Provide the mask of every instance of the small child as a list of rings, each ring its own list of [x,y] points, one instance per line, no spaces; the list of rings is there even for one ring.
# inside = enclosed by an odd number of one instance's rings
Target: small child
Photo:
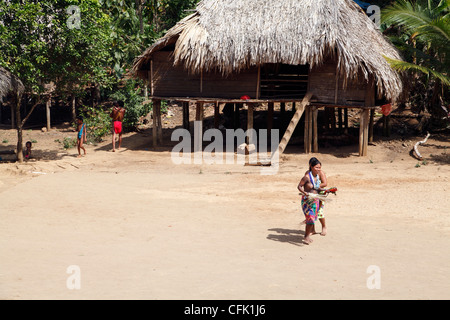
[[[83,122],[83,118],[80,116],[78,117],[77,118],[77,125],[78,123],[77,129],[78,133],[77,138],[78,158],[81,157],[81,149],[83,149],[84,153],[84,155],[86,155],[86,151],[84,147],[83,146],[83,142],[85,142],[87,141],[86,136],[86,126]]]
[[[25,153],[25,157],[27,160],[31,158],[31,151],[32,145],[31,141],[27,141],[25,147],[26,145]]]

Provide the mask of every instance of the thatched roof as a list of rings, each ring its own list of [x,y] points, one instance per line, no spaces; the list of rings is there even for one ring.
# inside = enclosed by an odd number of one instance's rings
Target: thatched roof
[[[25,89],[23,84],[19,78],[7,70],[1,67],[0,68],[0,102],[1,102],[3,98],[9,96],[7,95],[19,93],[21,95],[23,94],[24,90]]]
[[[174,59],[175,64],[183,65],[192,72],[219,70],[225,75],[257,65],[268,63],[281,63],[294,65],[309,64],[311,68],[324,62],[326,58],[334,55],[337,59],[339,72],[349,78],[356,77],[360,69],[366,78],[373,73],[378,86],[379,94],[383,94],[389,99],[396,100],[402,89],[402,83],[399,74],[392,69],[384,57],[401,59],[395,48],[381,33],[374,24],[354,1],[350,0],[203,0],[198,5],[194,13],[179,22],[141,56],[136,59],[133,69],[134,73],[146,69],[153,53],[169,45],[175,44]]]

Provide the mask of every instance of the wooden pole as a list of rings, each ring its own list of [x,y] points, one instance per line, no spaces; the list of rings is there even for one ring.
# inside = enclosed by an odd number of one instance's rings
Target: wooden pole
[[[189,109],[189,102],[184,102],[182,103],[183,111],[183,128],[187,130],[190,130],[190,126]]]
[[[304,140],[304,149],[306,154],[307,154],[311,153],[312,137],[312,112],[311,107],[307,106],[305,110],[305,119]]]
[[[367,156],[368,151],[369,133],[369,125],[370,109],[375,106],[375,84],[373,75],[370,75],[366,90],[365,97],[365,104],[364,104],[367,109],[362,110],[360,125],[360,156]]]
[[[268,136],[271,136],[271,132],[273,128],[274,109],[274,104],[273,102],[269,102],[268,105],[267,120],[267,124]]]
[[[309,109],[308,116],[308,131],[309,129],[308,137],[308,153],[311,153],[312,151],[313,132],[313,121],[312,123],[313,115],[313,111],[311,106],[307,107]]]
[[[257,77],[256,94],[256,99],[259,99],[260,97],[260,83],[261,71],[261,67],[262,66],[258,65],[258,73]]]
[[[318,153],[318,113],[318,109],[317,107],[313,107],[312,110],[312,117],[313,135],[313,151],[314,153]]]
[[[219,102],[215,102],[214,109],[214,128],[217,129],[219,128],[220,118],[220,107]]]
[[[367,156],[368,154],[368,150],[369,132],[369,115],[370,111],[367,109],[365,110],[364,111],[364,133],[363,150],[362,154],[363,156]]]
[[[374,120],[374,116],[375,110],[373,109],[371,109],[370,112],[369,130],[369,135],[368,140],[369,138],[369,143],[373,143],[373,132]]]
[[[158,142],[158,136],[157,138],[158,130],[157,109],[157,105],[160,104],[160,100],[153,99],[152,101],[153,103],[153,126],[152,131],[153,147],[155,147],[156,149]]]
[[[163,139],[162,124],[161,107],[161,100],[159,100],[159,102],[157,106],[157,116],[158,114],[157,121],[158,125],[157,130],[158,141],[161,146],[163,143]]]
[[[248,138],[247,144],[249,145],[253,142],[253,138],[254,138],[252,133],[254,126],[254,111],[253,104],[249,103],[251,104],[248,104],[248,114],[247,129],[248,134],[247,138]]]
[[[360,118],[359,135],[359,156],[363,156],[363,152],[364,134],[364,110],[361,110],[360,113]]]
[[[348,134],[348,108],[345,108],[344,111],[344,133],[347,134]]]
[[[150,92],[151,96],[154,96],[154,83],[153,66],[153,60],[151,60],[150,63],[150,75],[149,73],[150,81],[150,87],[151,91]]]
[[[343,126],[343,120],[342,109],[340,108],[338,108],[338,126],[339,130],[342,130]]]
[[[203,119],[204,115],[203,104],[204,103],[198,102],[196,104],[196,121],[199,122],[198,132],[194,133],[194,137],[197,141],[193,144],[198,148],[193,152],[199,152],[203,150]]]

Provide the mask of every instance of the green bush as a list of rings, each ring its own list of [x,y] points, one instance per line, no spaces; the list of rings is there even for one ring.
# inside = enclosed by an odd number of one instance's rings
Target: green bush
[[[140,117],[145,116],[151,111],[151,104],[144,105],[145,98],[143,96],[143,82],[136,80],[129,80],[125,82],[124,86],[120,88],[116,91],[109,95],[109,99],[116,101],[123,101],[126,109],[125,116],[123,122],[123,126],[125,130],[130,131],[134,131],[139,122]]]
[[[69,149],[76,146],[77,144],[77,140],[74,138],[65,137],[63,141],[63,145],[65,149]]]
[[[104,110],[100,107],[94,108],[95,107],[84,106],[79,114],[83,117],[83,121],[86,126],[86,130],[87,138],[88,142],[102,142],[104,137],[111,132],[111,119],[108,111]]]

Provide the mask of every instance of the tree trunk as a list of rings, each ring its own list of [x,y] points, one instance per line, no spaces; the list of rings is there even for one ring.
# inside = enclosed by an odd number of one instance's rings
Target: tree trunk
[[[15,107],[17,131],[18,136],[17,149],[17,161],[20,163],[24,162],[23,161],[23,129],[22,131],[23,126],[21,118],[21,112],[20,114],[21,108],[20,109],[21,103],[21,97],[18,93],[16,96],[16,101]]]
[[[73,123],[76,123],[76,98],[74,94],[72,94],[71,97],[71,107],[72,119]]]
[[[142,11],[143,13],[143,5],[141,2],[141,0],[135,0],[136,9],[136,13],[139,19],[140,33],[141,35],[144,34],[144,25]]]
[[[48,133],[51,129],[51,115],[50,111],[51,103],[51,96],[49,93],[48,98],[46,104],[46,111],[47,127],[47,131]]]

